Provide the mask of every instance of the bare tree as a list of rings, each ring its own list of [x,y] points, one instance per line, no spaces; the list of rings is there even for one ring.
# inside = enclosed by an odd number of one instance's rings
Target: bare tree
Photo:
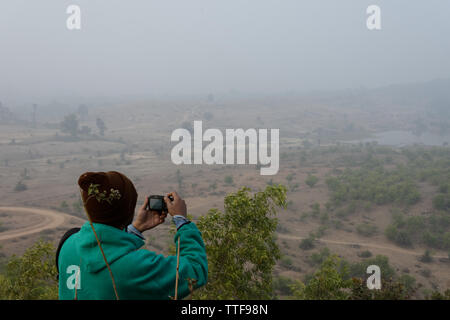
[[[33,128],[36,128],[36,118],[37,108],[37,104],[33,104],[32,109],[33,107],[32,116],[32,124]]]
[[[101,118],[97,118],[96,120],[96,124],[100,132],[100,135],[103,136],[104,136],[104,133],[106,129],[106,126],[104,122]]]

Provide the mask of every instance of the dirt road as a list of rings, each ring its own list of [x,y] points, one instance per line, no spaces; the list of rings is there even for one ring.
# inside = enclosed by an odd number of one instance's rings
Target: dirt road
[[[410,250],[400,248],[393,246],[382,246],[375,244],[369,243],[351,242],[341,241],[322,239],[316,239],[316,241],[333,244],[350,246],[355,245],[362,247],[386,250],[402,254],[409,255],[419,256],[423,255],[423,252],[417,252]],[[282,234],[278,234],[278,237],[283,239],[298,240],[302,240],[306,238],[300,237],[290,235]],[[447,256],[433,255],[434,258],[448,258]]]
[[[68,219],[76,219],[84,222],[84,220],[64,213],[48,209],[43,209],[23,207],[0,207],[0,211],[21,212],[36,214],[44,218],[37,224],[23,228],[0,233],[0,241],[28,235],[31,234],[40,232],[49,229],[53,229],[58,227],[64,223]],[[402,254],[418,256],[422,255],[423,253],[391,246],[385,246],[369,243],[349,242],[324,239],[317,239],[316,241],[333,244],[349,246],[356,245],[363,247],[387,250]],[[278,234],[278,237],[282,239],[302,240],[305,238],[283,234]],[[434,255],[433,258],[449,258],[446,256]]]
[[[83,220],[73,216],[63,213],[55,211],[48,209],[43,209],[23,207],[0,207],[0,211],[18,212],[22,212],[40,215],[43,219],[38,223],[27,227],[14,230],[10,230],[5,232],[0,232],[0,241],[25,236],[31,234],[40,232],[49,229],[53,229],[58,227],[63,224],[66,220],[71,219],[78,219],[83,222]]]

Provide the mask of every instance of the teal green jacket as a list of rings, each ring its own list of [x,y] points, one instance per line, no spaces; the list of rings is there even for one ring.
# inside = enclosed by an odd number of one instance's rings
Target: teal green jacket
[[[107,225],[94,223],[95,230],[101,242],[102,247],[114,277],[119,298],[123,300],[128,299],[140,300],[147,299],[169,299],[175,295],[177,256],[166,256],[142,248],[145,242],[137,236]],[[79,231],[68,238],[62,246],[58,260],[59,268],[59,298],[63,300],[74,299],[76,294],[77,299],[101,300],[116,299],[111,278],[89,222],[86,222]],[[178,294],[178,300],[190,294],[188,279],[197,279],[195,289],[206,284],[208,271],[207,260],[205,249],[201,234],[195,224],[191,222],[180,227],[174,238],[176,249],[180,238],[180,252]]]

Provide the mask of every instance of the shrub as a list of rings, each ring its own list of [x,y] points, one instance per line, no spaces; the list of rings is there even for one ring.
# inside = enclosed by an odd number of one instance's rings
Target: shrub
[[[356,212],[356,205],[355,201],[351,201],[349,205],[343,208],[341,208],[336,212],[336,216],[340,218],[343,218]]]
[[[372,166],[366,165],[363,168],[354,170],[348,169],[338,177],[329,177],[326,181],[328,187],[331,192],[332,201],[337,205],[342,204],[350,200],[363,200],[378,204],[397,203],[411,205],[416,203],[420,200],[420,195],[408,171],[402,168],[398,168],[393,170],[387,170],[377,163]]]
[[[224,178],[224,182],[228,185],[232,185],[233,183],[233,177],[229,175]]]
[[[367,267],[371,265],[375,265],[379,266],[382,271],[382,279],[387,280],[395,276],[395,270],[390,266],[388,257],[380,255],[377,255],[376,257],[364,260],[360,262],[351,264],[349,266],[349,273],[350,277],[355,277],[363,279],[367,277],[367,272],[366,274]]]
[[[431,270],[429,269],[422,269],[419,273],[426,278],[432,277],[431,276]]]
[[[67,202],[66,201],[62,201],[60,205],[60,209],[64,212],[68,212],[69,210],[69,206]]]
[[[313,188],[315,186],[319,179],[316,176],[312,175],[308,175],[308,176],[305,181],[306,184],[311,188]]]
[[[24,183],[21,181],[19,181],[16,185],[14,189],[14,191],[19,192],[27,190],[28,188],[25,183]]]
[[[283,267],[287,269],[292,269],[293,265],[292,259],[291,258],[287,256],[283,256],[280,260],[280,265]]]
[[[313,265],[321,265],[330,255],[331,254],[329,249],[326,247],[324,248],[318,252],[311,254],[310,259],[310,263]]]
[[[364,258],[368,258],[372,256],[372,253],[368,250],[364,250],[366,251],[363,251],[359,253],[358,254],[359,257]]]
[[[274,276],[273,282],[273,286],[274,290],[281,294],[285,296],[292,295],[292,291],[291,287],[294,283],[295,282],[291,279],[286,277],[281,276],[275,277]]]
[[[3,232],[8,230],[8,227],[4,226],[0,221],[0,232]],[[1,245],[0,248],[1,250]]]
[[[432,203],[433,203],[433,207],[438,210],[444,210],[442,211],[450,210],[450,193],[446,193],[448,194],[440,194],[434,197]]]
[[[429,263],[433,261],[430,250],[427,249],[423,255],[419,258],[419,261],[426,263]]]
[[[286,178],[287,181],[290,182],[293,180],[294,176],[294,175],[295,174],[291,173],[287,175]]]
[[[403,284],[403,285],[407,291],[414,291],[416,286],[416,279],[413,277],[407,274],[404,274],[399,277],[398,281]]]
[[[343,269],[339,268],[340,263],[340,259],[335,256],[329,256],[322,264],[320,269],[312,275],[311,275],[306,283],[298,282],[291,286],[295,298],[305,300],[342,300],[349,299],[350,296],[347,289],[351,286],[351,280],[348,280],[345,268]]]
[[[398,230],[398,228],[394,225],[389,225],[385,232],[386,237],[390,240],[402,246],[410,246],[412,245],[412,241],[410,235],[405,231]]]
[[[314,248],[315,247],[314,243],[314,239],[313,237],[309,237],[302,240],[301,241],[299,245],[299,249],[300,248],[304,250],[309,250]]]
[[[318,227],[316,231],[310,234],[310,237],[315,239],[320,238],[324,236],[327,229],[327,227],[325,226],[321,226],[319,227]]]
[[[57,299],[58,295],[58,287],[56,279],[56,275],[57,271],[55,265],[54,259],[55,249],[52,244],[48,242],[38,241],[31,247],[27,249],[22,257],[12,256],[6,266],[6,271],[4,275],[0,277],[0,299],[11,300]]]
[[[420,241],[428,246],[433,248],[446,249],[450,249],[450,217],[446,211],[437,211],[425,216],[412,216],[408,217],[401,213],[395,213],[392,218],[392,223],[386,230],[386,236],[392,241],[405,246],[410,246],[413,240]]]
[[[310,206],[312,210],[311,214],[315,217],[319,216],[321,211],[320,210],[320,204],[316,202],[317,203],[315,203]]]
[[[437,300],[450,300],[450,289],[448,289],[443,293],[441,293],[437,291],[432,292],[431,295],[426,299]]]
[[[320,215],[319,220],[320,218],[320,223],[322,224],[326,224],[329,220],[329,216],[327,212],[322,212]]]
[[[372,236],[377,233],[377,228],[376,226],[365,223],[357,226],[357,232],[362,235],[366,237],[368,237]]]
[[[372,290],[368,289],[365,282],[360,278],[353,278],[352,282],[350,299],[355,300],[404,300],[409,299],[415,290],[414,288],[410,289],[405,286],[402,280],[386,279],[382,280],[381,289],[379,290]]]

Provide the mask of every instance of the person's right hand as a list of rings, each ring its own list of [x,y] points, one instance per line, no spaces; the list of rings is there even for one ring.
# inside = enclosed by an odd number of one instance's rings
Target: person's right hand
[[[179,215],[183,215],[181,216],[187,217],[187,209],[185,201],[179,197],[179,196],[176,192],[172,192],[165,195],[164,200],[167,206],[169,214],[172,216]],[[169,200],[169,196],[173,196],[173,201]]]

